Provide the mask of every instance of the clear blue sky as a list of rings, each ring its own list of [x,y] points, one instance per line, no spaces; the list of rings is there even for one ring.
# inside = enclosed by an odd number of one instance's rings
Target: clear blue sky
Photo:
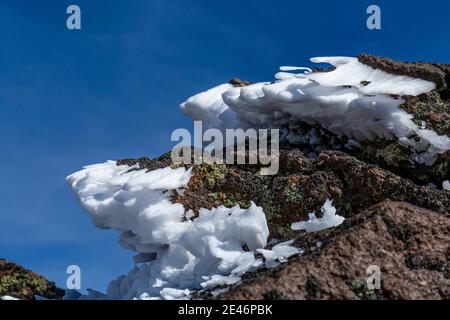
[[[279,65],[309,65],[308,57],[323,55],[354,55],[364,52],[405,60],[428,60],[450,63],[450,1],[344,1],[255,0],[199,1],[183,0],[51,1],[0,0],[0,31],[2,43],[0,51],[0,165],[1,171],[0,194],[0,256],[20,263],[65,286],[67,265],[78,264],[82,271],[82,287],[104,290],[108,281],[132,269],[131,254],[119,248],[115,231],[99,231],[93,227],[87,215],[82,212],[65,183],[64,177],[88,164],[127,157],[156,156],[171,149],[170,134],[174,128],[191,128],[191,122],[178,111],[178,104],[189,96],[236,76],[253,81],[271,80]],[[365,27],[366,9],[369,4],[379,4],[382,10],[382,31],[370,31]],[[66,30],[66,9],[69,4],[78,4],[82,11],[82,31]]]

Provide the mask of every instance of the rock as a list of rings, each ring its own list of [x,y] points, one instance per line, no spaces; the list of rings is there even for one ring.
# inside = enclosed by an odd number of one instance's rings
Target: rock
[[[344,152],[325,150],[316,159],[308,158],[294,146],[282,145],[280,149],[280,172],[274,176],[260,176],[259,165],[202,164],[193,166],[193,174],[187,189],[173,194],[172,201],[183,204],[186,210],[192,209],[194,216],[185,216],[186,220],[196,217],[200,208],[213,208],[221,205],[232,207],[238,204],[242,207],[248,207],[251,201],[263,207],[269,226],[272,245],[285,240],[295,239],[294,245],[305,250],[305,254],[293,258],[275,269],[267,269],[245,275],[242,283],[229,287],[229,291],[220,295],[219,299],[444,299],[450,299],[450,192],[430,187],[422,186],[378,166],[364,162]],[[0,260],[0,296],[7,295],[20,298],[31,299],[36,295],[59,300],[65,293],[43,278],[16,265]],[[314,211],[318,214],[326,199],[332,199],[339,215],[347,218],[341,226],[316,233],[307,233],[291,230],[291,224],[306,219],[308,213]],[[169,166],[173,168],[180,166],[172,163],[171,154],[167,153],[153,160],[147,158],[119,160],[118,165],[140,166],[131,170],[146,169],[150,171]],[[367,268],[374,264],[381,268],[382,285],[381,290],[371,290],[366,286]],[[197,293],[194,298],[217,298],[210,292]]]
[[[185,219],[195,219],[201,208],[212,209],[219,206],[248,208],[251,201],[263,208],[269,226],[271,246],[286,240],[295,239],[294,245],[305,250],[305,254],[292,258],[280,267],[245,275],[242,283],[219,296],[220,299],[450,299],[450,192],[441,189],[442,183],[450,178],[450,152],[428,141],[429,136],[418,137],[426,128],[442,136],[450,136],[450,64],[399,62],[369,55],[361,55],[357,57],[361,63],[392,74],[419,78],[434,82],[437,89],[417,96],[393,97],[405,100],[399,107],[409,113],[421,130],[417,129],[414,135],[403,137],[414,146],[414,150],[402,145],[396,137],[354,141],[344,136],[339,136],[311,121],[307,123],[295,118],[288,129],[296,136],[310,138],[295,140],[296,146],[282,143],[279,154],[280,170],[275,176],[263,176],[258,172],[262,165],[239,165],[217,164],[183,165],[192,168],[192,176],[186,189],[173,192],[171,200],[184,206],[186,213]],[[309,213],[314,212],[320,217],[320,209],[329,198],[339,214],[347,219],[341,226],[320,232],[308,234],[291,230],[292,223],[307,220]],[[139,166],[132,169],[153,171],[160,168],[181,166],[172,162],[170,152],[156,159],[141,158],[118,160],[117,165]],[[369,289],[366,283],[368,267],[376,265],[381,269],[382,285],[380,290]],[[248,86],[252,83],[235,78],[228,83],[236,87]],[[212,292],[200,292],[193,298],[213,298]],[[426,164],[428,157],[418,159],[417,155],[437,155],[435,161]],[[7,295],[21,294],[19,289],[8,289]],[[33,293],[26,291],[22,297],[32,297]],[[366,86],[371,82],[363,81],[361,85]],[[428,186],[431,181],[439,187]],[[320,70],[328,73],[332,68]]]
[[[193,166],[193,174],[187,189],[172,196],[173,201],[183,204],[186,210],[192,209],[196,215],[201,207],[209,209],[223,205],[232,207],[238,204],[246,209],[252,201],[263,208],[268,221],[271,237],[288,241],[294,234],[290,227],[292,223],[307,219],[309,213],[314,211],[319,212],[326,199],[332,199],[339,214],[348,218],[361,212],[369,207],[387,199],[395,201],[405,201],[421,207],[436,211],[446,216],[450,216],[450,196],[448,192],[418,185],[378,166],[365,163],[345,153],[336,151],[323,151],[317,159],[310,159],[297,149],[284,145],[280,151],[280,172],[274,176],[260,176],[258,166],[241,165],[205,164]],[[150,160],[146,158],[133,160],[120,160],[118,164],[134,165],[139,163],[141,169],[153,170],[172,165],[169,152],[158,159]]]
[[[234,78],[229,81],[229,84],[233,85],[235,87],[244,87],[252,84],[251,82],[239,79],[240,78]]]
[[[338,137],[333,133],[322,127],[305,123],[299,120],[298,127],[303,136],[312,130],[319,133],[322,141],[321,149],[339,150],[347,152],[366,162],[373,163],[396,173],[403,177],[411,179],[420,184],[427,184],[431,182],[439,185],[450,177],[450,151],[438,155],[432,164],[416,161],[416,153],[399,143],[397,138],[387,139],[388,138],[361,141],[360,148],[346,148],[348,141],[345,137]],[[402,62],[366,54],[358,55],[359,62],[391,74],[418,78],[434,82],[437,86],[436,90],[416,96],[401,96],[406,101],[399,107],[411,115],[414,121],[419,127],[435,131],[439,135],[450,137],[450,64],[443,64],[419,62]],[[238,79],[234,79],[229,82],[235,86],[245,86],[252,83]],[[314,151],[315,146],[303,145],[296,145],[307,154]],[[319,70],[314,68],[314,71],[327,72],[335,70],[333,68]],[[420,152],[427,150],[428,146],[426,142],[423,142],[423,148]]]
[[[49,281],[43,277],[20,266],[14,263],[9,262],[3,259],[0,259],[0,297],[5,296],[22,299],[31,300],[35,299],[35,295],[50,299],[61,299],[64,295],[64,290],[57,288],[54,283]]]
[[[431,165],[414,161],[415,152],[425,152],[431,145],[423,145],[423,150],[412,150],[400,144],[397,138],[355,142],[338,136],[314,123],[299,122],[292,126],[302,136],[320,137],[320,145],[297,145],[281,144],[280,149],[280,172],[274,176],[260,176],[259,165],[202,164],[193,166],[193,174],[187,189],[172,195],[172,201],[183,204],[186,210],[192,210],[193,216],[184,217],[189,220],[197,215],[200,208],[211,209],[222,205],[248,207],[251,200],[264,209],[268,223],[272,244],[295,238],[295,245],[307,251],[303,256],[294,258],[281,267],[246,275],[244,282],[218,297],[222,299],[450,299],[450,192],[441,189],[442,182],[450,179],[450,152],[440,153]],[[411,115],[419,128],[432,130],[443,136],[450,136],[450,65],[427,63],[407,63],[361,54],[358,61],[370,66],[394,74],[414,77],[436,82],[436,89],[418,96],[395,97],[405,101],[400,107]],[[339,214],[347,219],[340,227],[312,234],[293,231],[290,224],[308,219],[308,213],[313,212],[320,215],[320,209],[327,199],[331,199]],[[152,161],[148,158],[121,160],[117,164],[140,165],[140,169],[152,170],[169,166],[175,167],[168,153]],[[382,273],[382,290],[371,290],[366,286],[367,267],[378,264]],[[245,86],[251,83],[237,79],[230,82],[233,86]],[[202,292],[198,298],[212,298],[211,292]],[[432,181],[438,188],[426,186]]]
[[[277,268],[263,271],[249,276],[244,282],[218,297],[222,299],[446,299],[450,298],[450,220],[441,214],[424,209],[405,203],[387,200],[349,219],[339,228],[314,234],[296,234],[296,245],[305,248],[311,248],[302,256],[291,259],[288,263]],[[366,282],[368,276],[366,272],[368,267],[375,265],[381,268],[381,290],[368,289]]]
[[[375,69],[379,69],[391,74],[400,75],[419,78],[436,83],[438,89],[445,89],[448,87],[450,74],[450,64],[442,64],[418,62],[400,62],[392,60],[388,58],[378,57],[366,54],[362,54],[358,56],[358,60],[362,63],[367,65]]]

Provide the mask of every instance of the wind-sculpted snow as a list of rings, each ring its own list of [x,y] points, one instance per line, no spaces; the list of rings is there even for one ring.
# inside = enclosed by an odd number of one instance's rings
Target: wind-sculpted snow
[[[266,267],[273,268],[286,261],[290,256],[302,254],[302,250],[292,246],[293,241],[278,243],[292,238],[291,223],[305,218],[302,214],[290,220],[281,215],[282,210],[292,218],[296,213],[306,213],[304,197],[308,194],[320,202],[333,197],[341,213],[346,217],[353,208],[342,199],[351,199],[354,206],[366,206],[364,199],[378,201],[385,197],[431,204],[446,212],[446,200],[431,201],[420,193],[432,191],[412,188],[412,182],[386,178],[387,174],[356,162],[340,153],[319,153],[325,149],[365,149],[371,140],[376,157],[377,142],[388,151],[401,145],[401,157],[388,153],[381,159],[410,164],[414,168],[449,168],[438,155],[450,150],[450,138],[422,125],[405,105],[412,97],[438,90],[435,82],[375,69],[355,58],[344,57],[312,58],[314,63],[329,63],[335,68],[324,72],[293,66],[281,67],[275,81],[251,84],[237,79],[193,96],[180,106],[182,111],[194,119],[202,121],[204,129],[280,129],[283,140],[295,145],[309,158],[294,153],[284,158],[284,172],[296,172],[291,181],[282,175],[264,192],[266,181],[246,171],[229,166],[207,174],[202,169],[170,168],[166,158],[154,166],[145,161],[122,161],[125,165],[112,161],[90,166],[66,178],[81,205],[97,227],[120,231],[119,243],[125,248],[136,252],[134,270],[110,283],[105,294],[90,289],[86,295],[68,291],[66,299],[185,299],[202,296],[202,291],[217,293],[241,281],[243,274]],[[292,229],[313,232],[339,226],[345,219],[337,214],[330,200],[323,205],[321,218],[312,213],[307,220],[292,224]],[[318,163],[328,163],[329,168],[334,168],[338,162],[344,171],[336,175],[328,170],[322,174],[330,180],[309,179],[310,169],[325,170]],[[270,218],[271,242],[268,246],[269,230],[263,206]],[[448,177],[445,171],[436,173],[430,169],[430,175]],[[353,199],[351,195],[363,188],[363,193]],[[309,189],[315,186],[320,192],[311,193]],[[291,185],[284,189],[284,177]],[[445,181],[442,189],[449,189],[449,182]],[[245,197],[234,197],[242,190]],[[342,191],[346,195],[337,203]],[[305,181],[313,181],[312,185],[304,185]],[[280,189],[285,191],[279,200]]]
[[[119,166],[113,160],[105,163],[86,167],[82,170],[69,176],[67,180],[83,208],[91,217],[97,227],[115,229],[121,232],[120,241],[121,245],[138,253],[135,258],[136,266],[127,276],[123,276],[110,283],[105,296],[93,291],[87,296],[78,297],[72,293],[67,298],[95,299],[186,299],[194,291],[214,288],[239,282],[243,274],[265,266],[264,260],[255,256],[255,251],[266,247],[269,231],[263,210],[252,203],[249,209],[219,207],[211,210],[201,209],[197,218],[190,220],[191,212],[185,212],[183,205],[172,203],[170,199],[172,193],[186,188],[191,176],[191,170],[166,168],[148,172],[137,167]],[[284,261],[290,256],[302,252],[285,242],[266,252],[274,252],[265,259],[268,267]]]
[[[295,129],[299,121],[312,125],[318,124],[339,137],[343,137],[356,142],[378,138],[388,139],[397,138],[400,144],[410,148],[413,153],[412,161],[432,165],[438,155],[450,149],[450,137],[438,135],[435,131],[422,128],[415,123],[412,116],[399,107],[406,101],[401,96],[416,96],[435,89],[436,83],[407,76],[394,75],[368,66],[351,57],[324,57],[310,59],[316,63],[329,63],[335,67],[334,71],[322,72],[313,72],[307,68],[281,67],[283,71],[275,75],[277,81],[257,83],[242,87],[235,87],[229,84],[224,84],[194,96],[181,105],[182,111],[194,119],[204,121],[206,127],[214,127],[222,130],[238,128],[281,128],[284,139],[294,144],[306,140]],[[303,73],[288,72],[300,69]]]
[[[309,221],[303,221],[292,224],[292,229],[296,231],[303,230],[307,232],[316,232],[341,225],[344,222],[345,218],[336,214],[336,208],[332,205],[332,201],[327,200],[321,209],[322,213],[322,217],[318,219],[315,213],[309,213]]]
[[[179,299],[187,298],[192,291],[234,283],[240,280],[241,275],[262,265],[262,261],[256,259],[253,252],[245,252],[242,247],[247,245],[250,250],[265,247],[268,235],[268,229],[262,209],[254,205],[246,211],[237,207],[229,209],[223,207],[211,210],[202,210],[198,218],[184,223],[185,227],[184,231],[178,234],[178,239],[167,244],[168,248],[159,252],[157,258],[151,263],[138,266],[125,277],[121,277],[109,285],[107,296],[115,299],[150,298]]]
[[[9,296],[2,296],[1,295],[0,300],[8,301],[19,300],[19,299]]]
[[[166,190],[173,190],[187,186],[191,173],[183,168],[176,169],[166,168],[147,173],[146,170],[131,171],[129,166],[116,166],[116,162],[110,161],[105,163],[85,167],[84,169],[68,177],[67,181],[74,191],[83,209],[89,214],[97,227],[107,229],[111,228],[121,231],[120,243],[126,248],[145,253],[159,252],[164,249],[164,244],[173,241],[187,226],[181,222],[184,212],[183,206],[179,204],[173,204],[170,200],[170,193]]]

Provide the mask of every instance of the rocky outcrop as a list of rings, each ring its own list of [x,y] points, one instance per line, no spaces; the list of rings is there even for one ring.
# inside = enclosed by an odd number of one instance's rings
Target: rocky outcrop
[[[450,64],[443,64],[419,62],[403,62],[395,61],[389,58],[379,57],[367,54],[362,54],[357,57],[360,62],[373,68],[381,70],[391,74],[413,77],[422,79],[436,83],[438,90],[447,89],[450,82]]]
[[[450,295],[450,193],[439,186],[450,177],[450,155],[446,144],[450,135],[450,96],[449,85],[450,65],[426,63],[405,63],[368,55],[360,55],[357,61],[347,58],[346,63],[357,63],[367,78],[380,86],[385,85],[383,75],[373,76],[370,69],[360,66],[359,62],[392,75],[413,77],[433,82],[427,84],[428,91],[405,91],[385,90],[385,92],[426,92],[416,96],[404,96],[384,95],[394,106],[382,124],[388,128],[396,125],[407,131],[404,135],[380,134],[356,136],[335,133],[324,123],[305,120],[294,112],[279,129],[298,139],[286,139],[280,149],[279,158],[280,170],[275,176],[263,176],[259,174],[260,165],[201,164],[183,166],[192,168],[192,175],[186,189],[172,192],[171,200],[184,206],[186,213],[185,219],[191,219],[197,216],[201,208],[212,209],[220,206],[248,208],[252,202],[263,208],[270,233],[270,244],[275,245],[285,240],[294,239],[294,245],[305,250],[304,254],[293,258],[277,268],[247,274],[239,285],[218,289],[228,289],[219,299],[448,299]],[[327,199],[331,199],[339,215],[347,218],[342,226],[316,233],[292,231],[291,224],[308,219],[308,214],[314,212],[320,217],[320,209]],[[189,99],[182,108],[189,109],[194,120],[200,117],[195,111],[211,108],[213,113],[227,101],[222,90],[216,95],[211,92],[201,93],[209,99]],[[119,160],[117,164],[150,171],[167,167],[175,168],[181,166],[172,162],[170,152],[154,160],[146,158]],[[381,289],[375,290],[366,286],[368,266],[379,266],[381,273]],[[233,92],[241,92],[239,88],[251,85],[248,81],[233,78],[226,87],[233,86]],[[227,110],[241,116],[246,115],[246,105],[230,103]],[[392,84],[413,86],[417,80],[398,77]],[[370,85],[368,80],[352,86],[342,86],[341,90],[359,90]],[[198,293],[195,298],[217,298],[212,291]],[[266,99],[268,109],[277,111],[276,100]],[[372,118],[368,117],[370,123],[382,122],[382,115]],[[363,94],[369,100],[378,94],[374,88],[371,94]],[[366,106],[357,112],[376,112]],[[213,105],[202,104],[203,100],[214,101]],[[325,73],[335,69],[315,70]],[[227,98],[234,97],[230,90]],[[259,103],[249,99],[246,103]],[[394,121],[401,116],[402,121]],[[373,105],[378,106],[375,98]],[[411,122],[408,113],[415,123]]]
[[[193,167],[193,175],[187,189],[181,194],[174,194],[172,200],[184,205],[186,209],[191,209],[197,214],[200,208],[210,209],[222,205],[232,207],[238,204],[242,207],[248,207],[251,200],[263,208],[267,218],[272,237],[283,240],[290,239],[294,234],[290,227],[292,223],[307,219],[309,212],[318,211],[326,200],[331,198],[340,215],[351,217],[384,200],[403,201],[438,212],[445,216],[450,216],[450,198],[448,192],[424,186],[419,186],[410,181],[377,166],[365,163],[343,152],[325,151],[316,159],[310,159],[298,150],[287,146],[280,150],[280,173],[275,176],[261,176],[257,166],[214,164],[204,164]],[[134,165],[139,163],[141,170],[146,167],[149,171],[168,166],[173,166],[169,153],[152,161],[148,158],[121,160],[118,164]]]
[[[310,159],[297,149],[284,145],[280,151],[280,172],[274,176],[259,176],[259,166],[211,164],[194,165],[192,177],[187,188],[182,192],[173,192],[172,201],[182,204],[196,215],[200,208],[211,208],[221,206],[232,207],[238,204],[242,207],[248,207],[251,201],[262,207],[267,217],[272,245],[291,238],[295,240],[294,245],[305,250],[304,255],[293,258],[276,269],[263,270],[244,276],[244,281],[218,297],[209,292],[204,292],[193,298],[248,299],[448,299],[450,295],[450,192],[418,185],[378,166],[366,163],[348,154],[337,151],[323,151],[317,159]],[[31,300],[36,295],[54,299],[62,298],[64,292],[45,279],[12,263],[0,259],[0,294]],[[291,224],[306,219],[309,212],[318,212],[326,199],[332,199],[339,214],[346,217],[344,224],[337,228],[309,234],[291,230]],[[170,153],[152,160],[147,158],[120,160],[117,164],[138,165],[140,169],[151,171],[161,168],[180,166],[172,163]],[[367,269],[371,264],[381,267],[382,285],[381,290],[369,290],[366,285]]]
[[[348,220],[337,229],[324,231],[316,234],[305,234],[296,236],[296,244],[309,250],[302,256],[295,258],[276,269],[268,270],[250,276],[241,284],[218,298],[223,299],[450,299],[450,220],[443,215],[405,203],[391,201],[387,200]],[[368,277],[367,270],[369,266],[379,266],[381,270],[381,290],[368,289],[366,282]]]
[[[432,164],[419,163],[412,158],[416,152],[426,152],[431,145],[423,145],[423,150],[414,150],[399,143],[397,138],[381,138],[356,142],[336,135],[317,124],[299,122],[297,126],[292,126],[300,136],[313,136],[318,144],[294,145],[282,144],[279,155],[280,170],[275,176],[263,176],[259,174],[260,165],[239,165],[217,164],[182,165],[193,170],[186,190],[172,192],[171,200],[184,206],[187,220],[197,216],[201,208],[212,209],[220,206],[248,208],[251,202],[263,208],[270,231],[270,243],[274,245],[285,240],[295,239],[294,245],[305,250],[305,254],[292,258],[280,267],[245,275],[243,282],[218,297],[222,299],[450,299],[450,193],[439,186],[450,177],[450,151],[440,153]],[[403,96],[404,103],[399,106],[411,115],[420,128],[433,130],[440,135],[450,136],[450,65],[426,63],[407,63],[361,54],[358,59],[361,63],[392,74],[419,78],[434,82],[437,89],[417,96]],[[9,295],[30,300],[36,295],[57,299],[62,297],[63,292],[45,279],[16,265],[0,259],[0,296]],[[291,224],[308,218],[308,213],[314,212],[320,217],[320,209],[327,199],[331,199],[339,215],[346,218],[345,223],[336,228],[309,234],[291,230]],[[134,166],[131,170],[146,169],[150,171],[167,167],[176,168],[181,165],[172,162],[170,152],[155,159],[144,158],[119,160],[116,164]],[[368,289],[366,282],[368,266],[379,266],[381,270],[381,290]],[[236,88],[251,85],[246,81],[234,79],[229,83]],[[210,292],[202,292],[198,298],[218,298]],[[332,68],[318,71],[328,73]]]
[[[193,175],[187,189],[173,195],[172,200],[182,204],[196,214],[200,208],[211,208],[223,205],[229,207],[238,205],[245,208],[252,201],[263,208],[268,221],[272,243],[278,243],[284,240],[295,239],[294,245],[306,250],[304,255],[292,259],[286,264],[274,269],[265,270],[245,276],[244,281],[218,297],[209,292],[203,292],[195,298],[244,299],[449,299],[450,292],[450,192],[420,185],[373,164],[369,164],[343,152],[335,151],[323,151],[317,159],[308,158],[297,149],[290,146],[283,146],[280,151],[280,172],[275,176],[262,176],[257,173],[260,166],[212,164],[197,165],[193,167]],[[291,223],[306,219],[309,212],[318,212],[326,199],[332,199],[339,214],[348,218],[339,228],[309,234],[291,230]],[[147,158],[122,160],[118,164],[136,165],[151,170],[168,166],[175,167],[169,153],[153,160]],[[367,287],[367,268],[374,265],[381,267],[382,285],[381,290],[372,290]]]
[[[14,298],[29,300],[35,299],[35,296],[38,296],[50,299],[61,299],[64,295],[64,290],[57,288],[55,283],[49,281],[43,277],[16,264],[7,261],[3,259],[0,259],[0,297],[5,296],[10,296]]]
[[[361,148],[345,148],[349,140],[345,137],[339,137],[322,127],[298,120],[297,129],[301,135],[308,135],[311,131],[320,132],[321,142],[320,148],[324,149],[339,150],[348,152],[364,161],[376,164],[421,184],[435,183],[439,184],[450,178],[450,152],[448,151],[438,154],[424,162],[423,160],[418,161],[418,154],[426,153],[430,146],[428,142],[422,140],[416,136],[412,136],[419,146],[418,150],[413,150],[408,146],[400,144],[397,137],[360,141]],[[436,83],[436,89],[416,96],[397,96],[393,98],[405,100],[399,107],[410,114],[414,122],[419,128],[431,130],[442,136],[450,136],[450,64],[445,64],[418,62],[401,62],[386,58],[366,54],[358,55],[358,61],[375,69],[384,71],[392,75],[405,76],[430,81]],[[299,144],[298,146],[306,155],[317,146],[310,146],[306,144]],[[238,79],[234,79],[229,82],[235,86],[245,86],[252,83]],[[312,69],[321,72],[331,72],[334,68],[320,70]],[[362,83],[367,86],[370,82]]]

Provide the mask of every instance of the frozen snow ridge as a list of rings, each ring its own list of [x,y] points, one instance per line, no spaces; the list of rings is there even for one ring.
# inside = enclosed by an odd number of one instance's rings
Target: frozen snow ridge
[[[11,296],[7,296],[8,295],[4,296],[1,296],[0,299],[1,300],[7,301],[20,300],[20,299],[15,298]]]
[[[148,172],[135,167],[119,166],[113,161],[86,167],[66,178],[78,199],[82,207],[91,217],[96,226],[100,228],[111,228],[121,232],[120,241],[121,245],[138,253],[135,258],[136,266],[129,274],[111,282],[105,295],[92,291],[86,296],[79,296],[73,292],[69,293],[68,299],[188,299],[192,292],[229,285],[240,281],[243,274],[265,266],[273,267],[285,261],[292,255],[302,253],[299,249],[293,247],[288,243],[279,244],[271,250],[260,251],[266,259],[255,258],[255,252],[266,247],[269,231],[263,210],[252,203],[249,209],[219,207],[211,210],[201,209],[197,218],[192,219],[192,212],[185,212],[183,205],[172,203],[170,199],[172,193],[187,187],[191,174],[191,170],[166,168]]]
[[[174,241],[187,226],[181,222],[184,214],[184,207],[180,204],[173,204],[170,200],[170,190],[180,189],[186,186],[191,176],[191,171],[183,168],[174,169],[166,168],[147,173],[146,170],[132,171],[129,166],[117,166],[113,160],[108,162],[85,167],[84,169],[67,177],[67,181],[73,190],[82,207],[91,217],[96,226],[103,229],[115,229],[121,231],[120,244],[126,248],[143,253],[157,253],[165,249],[165,244]]]
[[[450,191],[450,181],[447,180],[443,182],[443,189],[447,191]]]
[[[404,101],[401,96],[410,95],[415,96],[436,89],[435,83],[421,79],[390,74],[360,63],[357,58],[347,57],[319,57],[310,60],[315,63],[327,63],[334,66],[335,70],[327,72],[314,72],[310,69],[297,67],[281,67],[282,72],[275,74],[276,81],[256,83],[245,87],[234,87],[229,84],[223,84],[190,98],[180,106],[182,111],[195,120],[202,120],[205,127],[213,127],[223,130],[229,128],[280,128],[284,134],[284,138],[294,144],[306,139],[289,127],[297,125],[299,121],[314,125],[318,124],[339,137],[350,139],[356,143],[377,138],[398,139],[399,143],[411,149],[413,154],[410,161],[432,165],[439,154],[450,149],[450,139],[446,136],[440,136],[434,131],[421,128],[414,123],[412,116],[399,107]],[[295,70],[304,71],[299,73],[288,72]]]
[[[309,213],[309,221],[304,221],[292,224],[291,228],[295,231],[305,230],[307,233],[313,232],[317,232],[341,225],[344,222],[345,218],[336,214],[336,208],[332,205],[332,201],[327,200],[321,209],[322,213],[322,218],[317,218],[315,213]]]

